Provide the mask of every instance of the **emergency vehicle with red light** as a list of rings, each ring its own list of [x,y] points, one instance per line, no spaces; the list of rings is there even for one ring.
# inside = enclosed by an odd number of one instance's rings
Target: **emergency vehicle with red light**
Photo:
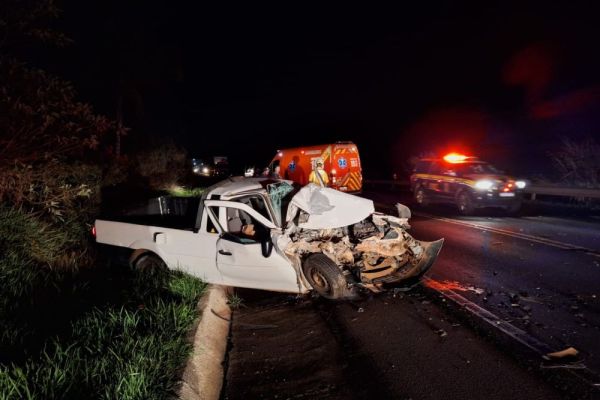
[[[410,179],[411,188],[416,203],[421,206],[425,206],[431,203],[450,203],[455,204],[460,212],[465,215],[472,214],[476,208],[489,207],[498,207],[503,208],[513,215],[520,210],[522,203],[522,194],[527,182],[506,175],[492,165],[477,158],[455,153],[450,153],[441,158],[425,158],[418,160]]]
[[[335,142],[337,143],[301,147],[278,150],[269,167],[272,172],[279,165],[279,173],[282,178],[291,180],[302,185],[309,183],[309,174],[317,168],[317,164],[321,163],[329,179],[329,187],[343,192],[356,193],[362,191],[362,173],[360,157],[357,146],[351,142]]]

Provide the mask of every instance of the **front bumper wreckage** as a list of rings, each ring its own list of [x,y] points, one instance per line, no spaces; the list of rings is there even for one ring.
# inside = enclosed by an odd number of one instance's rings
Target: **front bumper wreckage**
[[[323,253],[342,269],[349,283],[376,292],[381,291],[386,284],[393,284],[419,278],[425,274],[433,264],[439,253],[443,244],[443,239],[432,242],[424,242],[416,240],[406,231],[409,227],[407,218],[400,218],[377,213],[373,213],[362,221],[346,227],[321,229],[297,229],[291,236],[291,241],[284,250],[290,258],[304,258],[313,253]]]

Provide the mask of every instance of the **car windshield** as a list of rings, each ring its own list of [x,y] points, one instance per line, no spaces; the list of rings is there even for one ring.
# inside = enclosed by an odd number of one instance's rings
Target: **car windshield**
[[[501,171],[496,168],[491,164],[480,162],[475,163],[470,163],[458,164],[458,170],[463,174],[501,174]]]

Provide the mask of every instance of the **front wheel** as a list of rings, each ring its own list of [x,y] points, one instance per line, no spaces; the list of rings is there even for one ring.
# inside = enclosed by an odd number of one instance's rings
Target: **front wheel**
[[[456,204],[458,209],[461,214],[466,215],[470,215],[474,213],[475,207],[471,196],[467,191],[463,191],[458,194],[456,200]]]
[[[323,297],[329,299],[338,299],[352,297],[348,287],[347,282],[339,267],[328,257],[321,253],[315,253],[307,257],[303,264],[303,271],[307,280],[316,292]]]

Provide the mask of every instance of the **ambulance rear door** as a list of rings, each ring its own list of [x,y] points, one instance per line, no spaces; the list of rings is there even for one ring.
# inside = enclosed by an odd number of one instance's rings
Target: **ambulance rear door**
[[[362,189],[362,170],[358,150],[355,144],[350,143],[348,144],[337,144],[333,147],[331,169],[330,173],[332,177],[332,187],[345,192],[360,192]]]

